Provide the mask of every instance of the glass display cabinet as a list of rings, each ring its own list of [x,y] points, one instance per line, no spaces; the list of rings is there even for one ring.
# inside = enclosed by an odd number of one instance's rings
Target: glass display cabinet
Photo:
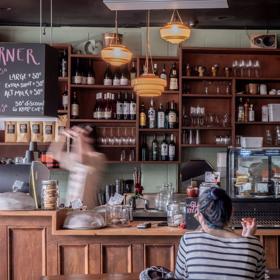
[[[255,149],[233,148],[228,149],[227,187],[227,191],[233,201],[233,216],[232,223],[234,227],[239,227],[241,226],[240,222],[242,217],[255,217],[257,220],[258,227],[270,228],[273,227],[280,227],[280,196],[279,192],[280,180],[280,147],[278,148],[261,148]]]

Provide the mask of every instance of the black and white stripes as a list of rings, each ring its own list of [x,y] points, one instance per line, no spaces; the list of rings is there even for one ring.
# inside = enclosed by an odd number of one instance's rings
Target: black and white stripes
[[[204,232],[195,232],[185,234],[181,239],[180,246],[178,251],[175,274],[177,279],[187,279],[196,280],[200,279],[215,280],[220,280],[224,279],[229,280],[244,280],[248,279],[261,280],[265,279],[265,263],[263,251],[263,248],[258,239],[254,237],[248,237],[226,238],[216,237]]]

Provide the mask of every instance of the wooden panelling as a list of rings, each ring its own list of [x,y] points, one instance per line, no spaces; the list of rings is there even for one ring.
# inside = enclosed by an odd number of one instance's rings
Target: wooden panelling
[[[279,255],[278,246],[278,237],[276,236],[265,236],[263,240],[264,240],[264,247],[266,258],[266,265],[268,269],[275,269],[279,267],[278,264],[278,253]]]
[[[155,266],[162,266],[174,271],[175,267],[175,245],[171,244],[162,244],[152,245],[146,244],[144,247],[144,267]]]
[[[17,227],[9,227],[8,232],[8,260],[9,280],[38,280],[42,275],[46,275],[46,228]],[[1,250],[4,248],[2,246]]]
[[[59,262],[60,274],[64,275],[77,274],[88,274],[89,261],[88,252],[88,245],[82,245],[84,244],[79,245],[74,244],[72,245],[59,245]]]
[[[8,279],[8,260],[7,256],[8,250],[8,244],[7,231],[6,226],[0,226],[0,240],[1,244],[0,257],[0,263],[1,261],[0,270],[0,274],[3,279]]]
[[[90,244],[89,247],[89,274],[100,274],[101,272],[101,248],[100,244]]]
[[[144,245],[142,244],[133,244],[132,247],[132,272],[141,272],[144,268]]]
[[[132,272],[132,246],[128,244],[122,245],[109,245],[103,244],[102,247],[102,273],[117,273]]]

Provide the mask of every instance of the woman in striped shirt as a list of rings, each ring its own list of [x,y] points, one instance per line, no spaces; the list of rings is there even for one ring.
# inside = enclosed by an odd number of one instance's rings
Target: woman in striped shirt
[[[181,239],[177,257],[175,275],[177,279],[196,279],[219,280],[223,279],[230,280],[245,280],[249,279],[260,280],[265,280],[265,263],[263,247],[258,239],[252,235],[255,233],[256,227],[255,220],[243,219],[242,225],[243,227],[242,237],[236,234],[227,228],[232,212],[232,203],[230,198],[222,188],[212,187],[205,191],[199,198],[197,214],[196,214],[202,230],[185,234]]]

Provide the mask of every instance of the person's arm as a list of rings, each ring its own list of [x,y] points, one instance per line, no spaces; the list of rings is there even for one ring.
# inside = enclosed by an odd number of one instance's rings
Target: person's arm
[[[175,271],[175,278],[178,279],[184,279],[186,278],[188,273],[186,263],[186,256],[187,250],[184,238],[184,236],[183,236],[180,241],[179,250],[178,248],[177,257]]]

